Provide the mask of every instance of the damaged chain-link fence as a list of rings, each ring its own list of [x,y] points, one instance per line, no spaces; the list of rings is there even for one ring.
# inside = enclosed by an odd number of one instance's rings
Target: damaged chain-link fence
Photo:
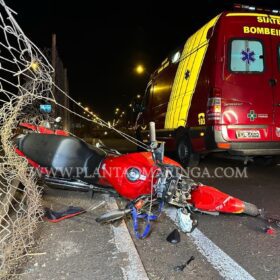
[[[52,104],[61,111],[66,111],[81,120],[107,128],[119,134],[126,139],[145,150],[149,150],[148,146],[135,138],[115,128],[97,116],[72,98],[55,83],[52,78],[54,70],[44,55],[25,35],[13,17],[15,12],[5,5],[4,1],[0,0],[0,142],[0,261],[0,279],[7,279],[19,275],[19,264],[24,261],[26,256],[30,255],[30,249],[34,243],[34,233],[43,213],[41,205],[41,187],[39,183],[37,173],[29,167],[27,159],[17,155],[14,142],[20,133],[19,128],[19,123],[26,123],[38,125],[42,125],[53,122],[52,115],[40,112],[38,104]],[[69,102],[82,112],[88,112],[87,116],[70,109]],[[54,90],[68,101],[62,102],[53,95]]]
[[[40,198],[41,189],[37,182],[37,178],[28,167],[28,162],[23,158],[16,155],[13,140],[13,138],[17,131],[18,123],[25,121],[33,123],[38,123],[42,117],[38,115],[34,105],[45,97],[49,97],[51,93],[52,82],[51,73],[53,70],[51,66],[36,46],[26,37],[13,17],[14,12],[5,5],[4,1],[0,0],[0,137],[1,141],[0,152],[0,279],[8,278],[17,274],[17,268],[19,264],[29,252],[29,250],[33,243],[33,234],[42,214]]]

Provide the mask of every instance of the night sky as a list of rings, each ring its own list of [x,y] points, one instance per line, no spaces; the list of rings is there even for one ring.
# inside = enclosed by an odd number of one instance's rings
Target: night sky
[[[189,6],[190,0],[180,1],[168,1],[168,5],[159,1],[131,1],[127,3],[123,1],[94,1],[82,0],[78,1],[60,0],[46,0],[42,1],[34,0],[5,0],[7,4],[18,13],[16,19],[28,37],[41,48],[51,47],[51,33],[57,33],[57,40],[58,52],[68,70],[70,86],[70,94],[84,105],[89,106],[102,117],[110,119],[116,106],[127,107],[133,96],[143,93],[150,73],[154,71],[164,58],[179,46],[184,44],[187,38],[205,23],[220,12],[231,7],[233,3],[243,3],[280,9],[280,1],[271,0],[255,1],[238,1],[202,0],[192,2],[193,8]],[[146,68],[146,73],[141,76],[135,74],[134,67],[141,62]]]

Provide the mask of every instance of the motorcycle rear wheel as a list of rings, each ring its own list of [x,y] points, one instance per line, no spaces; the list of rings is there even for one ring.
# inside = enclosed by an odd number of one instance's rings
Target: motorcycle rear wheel
[[[253,203],[244,202],[245,207],[244,208],[244,212],[242,213],[252,216],[256,216],[260,215],[260,212],[256,205],[252,204]]]

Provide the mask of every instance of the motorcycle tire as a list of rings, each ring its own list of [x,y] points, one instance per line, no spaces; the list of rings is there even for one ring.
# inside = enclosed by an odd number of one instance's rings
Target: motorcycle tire
[[[256,205],[246,202],[244,202],[245,208],[244,206],[244,211],[243,213],[251,216],[255,216],[253,217],[260,215],[260,211],[257,207]]]

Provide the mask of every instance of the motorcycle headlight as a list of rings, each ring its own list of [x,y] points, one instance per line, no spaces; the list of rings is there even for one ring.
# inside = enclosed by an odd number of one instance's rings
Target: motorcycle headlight
[[[133,182],[137,181],[140,177],[141,173],[140,175],[140,171],[139,169],[132,167],[134,168],[130,168],[127,170],[127,174],[126,175],[129,181]]]

